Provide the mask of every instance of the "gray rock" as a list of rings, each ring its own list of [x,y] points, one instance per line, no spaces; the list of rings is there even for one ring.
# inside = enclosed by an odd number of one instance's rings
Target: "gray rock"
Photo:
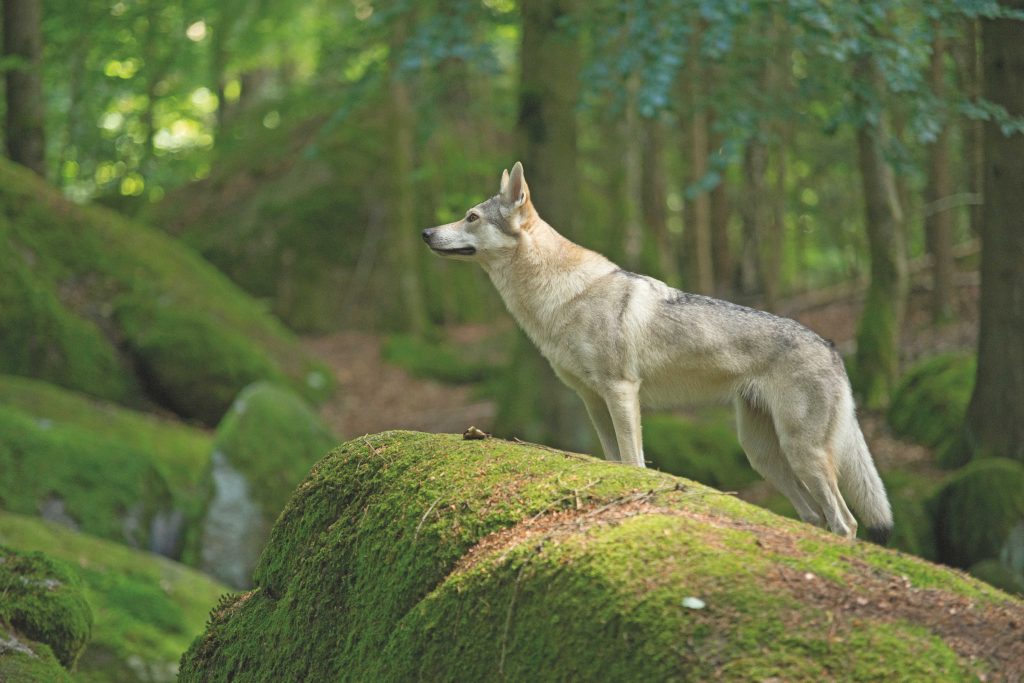
[[[260,508],[252,498],[246,478],[230,464],[226,455],[219,450],[212,455],[214,494],[203,523],[201,549],[201,569],[238,589],[250,587],[252,571],[259,557],[270,525],[263,519]]]

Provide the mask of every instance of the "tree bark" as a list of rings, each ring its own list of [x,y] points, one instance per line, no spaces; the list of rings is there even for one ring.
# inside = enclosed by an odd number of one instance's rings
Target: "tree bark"
[[[743,224],[742,266],[742,290],[748,295],[758,291],[764,296],[765,280],[763,272],[762,243],[767,233],[768,216],[769,210],[765,177],[767,165],[767,146],[756,134],[747,144],[744,152],[743,167],[744,200],[739,208]]]
[[[1024,342],[1024,217],[1024,166],[1024,135],[1004,136],[997,123],[990,121],[984,125],[985,183],[986,193],[983,208],[980,318],[977,376],[967,420],[968,441],[975,455],[995,455],[1024,461]],[[985,99],[1005,107],[1011,116],[1024,116],[1024,43],[1020,39],[1020,23],[1009,19],[982,20],[982,45]],[[1016,0],[1005,5],[1024,11],[1024,2]]]
[[[650,260],[656,269],[656,275],[667,282],[678,284],[678,274],[675,249],[668,228],[667,189],[668,185],[664,154],[665,148],[665,132],[663,123],[656,117],[643,120],[642,176],[641,189],[641,201],[644,226],[653,238],[651,246],[655,252]]]
[[[855,386],[869,408],[881,408],[887,405],[898,376],[900,340],[908,283],[905,240],[901,227],[902,216],[892,168],[885,159],[880,138],[883,134],[882,125],[872,125],[865,121],[857,131],[856,137],[859,168],[865,205],[866,226],[871,264],[869,290],[857,333]],[[869,54],[860,58],[856,66],[856,79],[880,93],[883,87],[880,73]]]
[[[937,323],[947,321],[952,317],[954,289],[953,281],[955,266],[952,253],[953,239],[953,215],[951,207],[944,207],[942,203],[953,194],[953,184],[950,161],[950,129],[948,121],[943,121],[937,138],[929,150],[926,189],[925,230],[928,248],[932,258],[933,285],[931,306],[933,320]],[[941,32],[942,28],[937,22],[933,25],[936,33],[932,43],[932,52],[929,73],[929,81],[933,93],[940,102],[946,97],[945,70],[946,41]]]
[[[397,17],[391,35],[389,62],[389,95],[392,118],[391,138],[392,176],[395,182],[393,207],[394,213],[392,223],[395,266],[398,276],[405,328],[417,336],[424,335],[429,325],[419,275],[417,225],[415,213],[415,188],[412,175],[415,155],[415,118],[407,76],[400,72],[399,63],[401,51],[408,38],[411,23],[410,10]]]
[[[693,197],[692,225],[688,226],[692,232],[693,261],[695,268],[695,289],[698,293],[711,294],[714,290],[710,193],[702,190]],[[708,148],[709,140],[707,111],[701,108],[694,112],[691,124],[691,183],[696,183],[702,180],[710,170]]]
[[[715,295],[721,297],[728,297],[732,292],[734,270],[732,250],[729,232],[730,207],[726,187],[724,173],[722,178],[710,194],[711,246],[715,287]],[[720,140],[713,136],[710,150],[712,157],[716,155],[721,144]]]
[[[522,25],[518,130],[522,159],[533,202],[542,218],[567,237],[575,237],[578,194],[576,105],[578,97],[581,54],[577,27],[572,24],[579,19],[580,0],[523,0],[521,6]],[[495,429],[506,434],[518,434],[529,440],[556,444],[564,447],[589,448],[595,440],[580,400],[560,382],[531,343],[520,333],[506,377],[507,385],[500,399]]]
[[[982,232],[982,201],[984,190],[984,126],[983,122],[962,116],[961,123],[964,156],[966,160],[966,187],[971,199],[969,215],[971,233],[976,236],[980,236]],[[958,66],[962,90],[968,101],[975,102],[981,97],[982,75],[980,40],[980,20],[975,18],[967,20],[964,39],[961,48],[958,52]]]
[[[6,75],[6,143],[9,155],[12,160],[29,168],[41,176],[45,176],[44,104],[41,85],[42,55],[41,12],[41,0],[3,0],[3,48],[5,57],[19,59],[21,63],[8,69]]]

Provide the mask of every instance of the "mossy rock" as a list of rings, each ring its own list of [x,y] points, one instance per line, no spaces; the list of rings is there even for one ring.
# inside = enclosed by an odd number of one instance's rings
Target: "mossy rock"
[[[145,452],[97,432],[33,417],[8,405],[0,405],[0,508],[25,514],[39,514],[93,534],[141,548],[151,548],[154,526],[173,513],[172,495],[166,480]]]
[[[76,566],[85,598],[94,616],[91,641],[78,661],[75,680],[81,683],[169,683],[176,679],[178,659],[193,638],[202,632],[208,612],[228,589],[208,576],[167,559],[67,529],[40,519],[0,511],[0,543],[27,550],[45,549],[48,554]],[[59,680],[44,677],[30,680],[41,681]]]
[[[236,587],[247,587],[254,567],[274,521],[294,489],[307,475],[310,467],[339,441],[302,398],[283,387],[263,382],[247,387],[237,398],[217,430],[209,486],[212,495],[204,521],[201,557],[201,565],[205,571]]]
[[[752,468],[739,442],[731,413],[724,411],[716,411],[697,418],[685,418],[669,415],[655,415],[645,418],[643,428],[644,454],[653,467],[668,473],[689,478],[719,489],[735,491],[761,478]]]
[[[171,490],[168,513],[159,522],[148,546],[154,552],[195,564],[200,524],[208,492],[205,474],[208,470],[213,440],[209,432],[151,414],[135,411],[37,380],[0,374],[0,405],[32,418],[36,425],[48,433],[56,426],[84,430],[106,442],[114,441],[133,450],[136,461],[150,463]]]
[[[894,531],[887,544],[891,547],[934,561],[938,558],[936,546],[934,522],[929,509],[929,502],[941,484],[941,480],[926,473],[911,471],[890,470],[881,475],[892,507],[894,520]]]
[[[1008,593],[1020,597],[1024,597],[1024,579],[1010,567],[996,559],[989,559],[977,563],[968,570],[971,575]]]
[[[1024,520],[1024,465],[1016,461],[1002,458],[978,458],[960,470],[938,492],[930,504],[935,522],[939,561],[965,569],[983,560],[998,557],[1007,545],[1014,531]]]
[[[68,567],[39,552],[21,552],[0,544],[0,646],[0,672],[6,655],[16,653],[26,657],[39,657],[39,645],[46,647],[64,668],[72,669],[89,640],[92,626],[92,614],[84,596],[81,581]]]
[[[497,440],[467,441],[453,435],[388,432],[347,442],[317,464],[281,513],[255,573],[255,589],[223,601],[212,615],[208,628],[183,657],[180,681],[378,680],[758,680],[817,681],[841,675],[845,679],[960,680],[997,671],[1007,679],[1024,675],[1023,603],[961,573],[866,543],[853,543],[796,521],[787,520],[688,480],[578,455]]]
[[[962,354],[944,354],[923,360],[912,367],[900,381],[888,411],[888,421],[895,434],[932,448],[940,465],[954,469],[964,464],[969,454],[965,446],[963,426],[974,383],[976,364],[975,357]]]
[[[259,379],[283,380],[312,401],[326,397],[332,388],[330,371],[304,351],[297,339],[261,306],[191,250],[163,234],[102,208],[75,206],[31,172],[0,159],[0,274],[0,372],[36,377],[106,399],[132,404],[141,402],[148,388],[149,398],[183,414],[214,425],[233,398],[245,385]],[[136,365],[145,371],[145,377],[136,375]]]

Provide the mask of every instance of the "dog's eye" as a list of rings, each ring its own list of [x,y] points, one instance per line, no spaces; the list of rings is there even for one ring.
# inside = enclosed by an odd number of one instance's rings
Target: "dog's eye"
[[[467,222],[474,222],[478,220],[479,218],[478,214],[474,213],[469,214],[466,219]]]

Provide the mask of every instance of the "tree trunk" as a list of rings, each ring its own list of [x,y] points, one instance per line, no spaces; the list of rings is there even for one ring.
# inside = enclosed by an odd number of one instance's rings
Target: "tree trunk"
[[[928,247],[932,260],[933,286],[931,307],[933,320],[937,323],[947,321],[952,317],[954,290],[953,282],[955,266],[952,253],[953,239],[953,215],[951,207],[942,205],[954,193],[950,161],[950,129],[948,121],[944,120],[937,138],[930,148],[928,158],[928,175],[926,191],[925,229]],[[941,33],[942,27],[936,22],[934,26],[936,34],[933,40],[929,79],[932,90],[937,99],[941,101],[946,97],[945,68],[946,41]]]
[[[983,122],[962,116],[961,122],[963,142],[963,153],[966,160],[966,185],[970,198],[970,230],[973,235],[980,236],[982,232],[982,203],[985,170],[984,165],[984,126]],[[981,95],[982,77],[980,42],[980,19],[967,19],[964,40],[958,54],[958,67],[960,74],[962,91],[969,101],[977,102]]]
[[[714,291],[710,192],[701,190],[693,198],[692,224],[688,226],[692,231],[693,262],[695,267],[695,291],[699,293],[710,294]],[[691,125],[691,184],[701,181],[710,170],[708,148],[709,141],[708,128],[708,116],[706,110],[700,109],[693,114]]]
[[[31,169],[41,176],[45,176],[44,104],[41,86],[42,54],[41,15],[41,0],[3,0],[3,41],[4,57],[17,59],[19,63],[8,68],[6,75],[6,143],[9,155],[12,160]]]
[[[407,40],[411,23],[410,10],[397,17],[391,36],[389,63],[389,93],[392,117],[391,139],[394,186],[392,236],[395,271],[398,275],[405,328],[418,336],[424,335],[429,325],[420,282],[418,257],[415,250],[419,248],[415,212],[415,189],[412,175],[415,155],[415,112],[412,104],[407,74],[400,73],[399,62],[401,51]]]
[[[989,121],[984,125],[985,183],[986,191],[983,213],[979,349],[976,382],[968,414],[967,425],[970,445],[976,455],[995,455],[1024,461],[1024,342],[1024,223],[1024,166],[1024,135],[1003,136],[997,123]],[[982,20],[982,44],[985,99],[1005,107],[1012,116],[1024,116],[1024,43],[1020,39],[1020,23],[1010,19]],[[1018,0],[1006,5],[1024,11],[1024,2]]]
[[[758,292],[765,296],[765,280],[763,270],[762,243],[767,233],[768,216],[769,210],[765,177],[767,165],[767,148],[764,142],[756,135],[748,141],[744,154],[743,165],[744,200],[741,204],[740,211],[743,224],[742,271],[742,287],[744,294],[749,295]]]
[[[732,290],[734,269],[729,230],[730,207],[723,173],[722,178],[710,194],[711,243],[715,289],[715,296],[729,297]],[[713,136],[711,150],[712,158],[717,154],[722,142]]]
[[[636,95],[639,85],[638,76],[630,76],[627,86],[628,96],[625,112],[625,119],[622,127],[624,156],[621,161],[625,168],[625,194],[620,198],[624,202],[626,222],[623,242],[621,246],[625,266],[633,271],[640,268],[640,260],[644,245],[643,206],[643,134],[636,102]]]
[[[871,125],[864,122],[856,133],[858,161],[865,204],[865,218],[871,264],[869,289],[857,333],[855,385],[868,408],[881,408],[887,405],[898,376],[900,340],[908,282],[905,241],[901,227],[902,216],[892,169],[885,159],[880,138],[883,133],[881,125]],[[863,56],[856,66],[856,77],[859,82],[880,92],[883,87],[877,67],[870,56]]]
[[[576,115],[581,57],[578,26],[573,25],[579,18],[579,0],[523,0],[521,4],[522,26],[518,131],[522,158],[533,202],[541,216],[557,230],[571,238],[575,236],[578,193],[577,166]],[[495,430],[509,435],[516,434],[530,440],[557,444],[564,447],[589,448],[595,439],[580,400],[561,383],[531,343],[520,333],[506,377],[506,385],[500,398]]]
[[[641,200],[644,226],[653,239],[647,252],[654,251],[649,261],[656,271],[655,275],[670,283],[678,284],[678,274],[675,249],[668,228],[667,189],[668,183],[664,159],[665,143],[665,131],[662,123],[656,116],[643,121]]]

